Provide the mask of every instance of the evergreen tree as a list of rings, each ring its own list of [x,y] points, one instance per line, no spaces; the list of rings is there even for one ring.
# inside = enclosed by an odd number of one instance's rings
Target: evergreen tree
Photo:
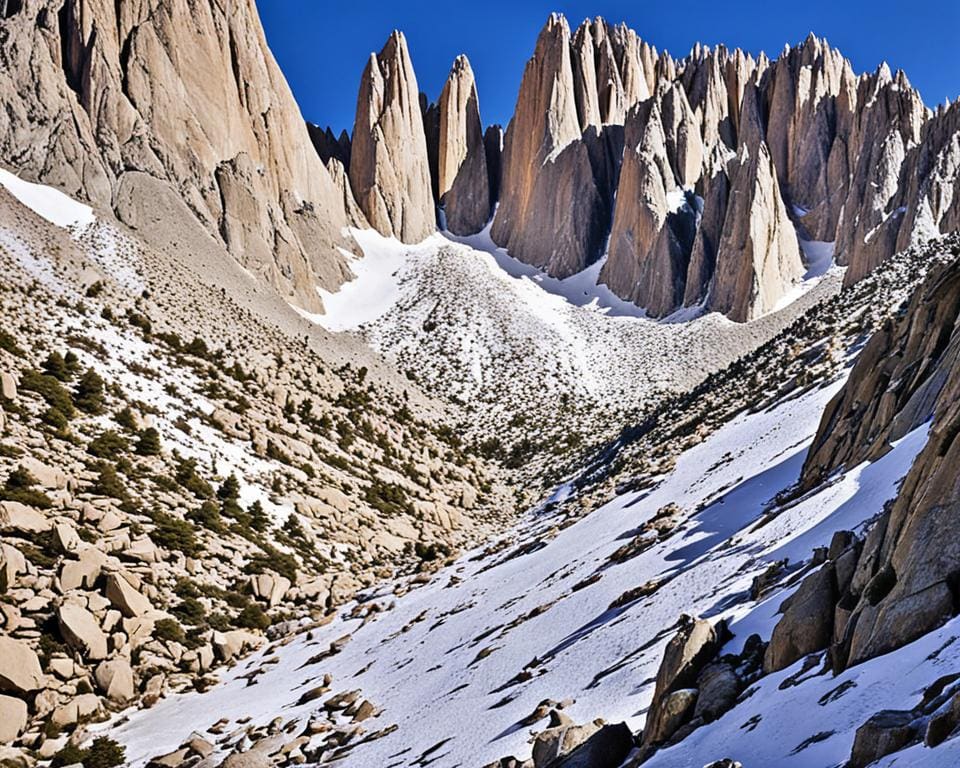
[[[262,503],[258,500],[249,506],[248,514],[250,518],[250,527],[259,532],[265,532],[270,526],[270,520],[263,508]]]
[[[223,501],[236,501],[239,497],[239,483],[235,475],[233,474],[226,478],[217,490],[217,497]]]
[[[104,404],[104,380],[90,367],[83,375],[77,383],[74,394],[74,405],[81,410],[89,414],[98,414],[103,412]]]
[[[161,450],[161,445],[160,434],[155,428],[149,427],[140,432],[135,450],[138,455],[145,456],[155,456],[160,454]]]
[[[55,351],[50,353],[46,359],[42,364],[42,368],[46,374],[50,375],[62,382],[66,382],[70,379],[71,375],[64,357],[58,352]]]

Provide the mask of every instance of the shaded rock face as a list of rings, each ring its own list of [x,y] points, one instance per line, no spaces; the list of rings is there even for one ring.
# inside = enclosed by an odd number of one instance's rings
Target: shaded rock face
[[[491,231],[494,241],[521,259],[561,278],[578,272],[598,258],[608,231],[622,148],[622,130],[606,130],[593,125],[582,131],[578,107],[578,90],[583,103],[585,87],[592,97],[596,83],[575,86],[570,29],[564,17],[552,15],[538,38],[535,53],[526,65],[514,114],[505,136],[500,201]]]
[[[394,31],[379,54],[371,54],[362,75],[354,126],[349,169],[349,180],[357,203],[371,227],[386,236],[394,236],[406,243],[422,242],[435,228],[435,213],[423,117],[421,113],[418,88],[404,35]]]
[[[850,160],[851,174],[849,188],[837,229],[837,263],[850,265],[844,280],[848,285],[867,275],[875,266],[898,250],[898,232],[903,214],[899,207],[917,205],[919,200],[909,200],[900,192],[901,174],[909,172],[910,167],[905,161],[907,154],[919,141],[927,112],[918,93],[913,90],[902,71],[893,76],[884,65],[871,76],[862,78],[859,85],[856,105],[858,118],[853,128],[850,142],[857,155]],[[912,230],[906,239],[911,240]]]
[[[571,35],[563,17],[550,17],[527,67],[504,147],[503,189],[491,234],[516,257],[563,278],[598,259],[609,234],[609,246],[601,280],[617,294],[660,318],[686,305],[720,312],[744,322],[771,311],[806,271],[800,240],[834,243],[836,263],[848,266],[847,284],[860,279],[890,255],[921,238],[944,232],[960,223],[960,155],[955,138],[960,130],[960,108],[943,109],[932,119],[904,75],[885,69],[858,77],[840,53],[813,35],[772,62],[723,48],[697,47],[680,63],[642,43],[632,31],[597,20],[585,22]],[[602,140],[623,124],[625,152],[608,149],[613,165],[603,164]]]
[[[324,164],[328,166],[331,159],[337,159],[345,168],[349,168],[351,144],[350,138],[345,129],[337,136],[330,127],[323,129],[311,123],[307,123],[308,132],[314,147]]]
[[[265,42],[253,0],[238,0],[229,5],[183,0],[121,4],[104,0],[30,1],[24,10],[3,21],[5,42],[0,51],[0,84],[7,107],[0,116],[0,159],[20,173],[114,212],[129,224],[152,210],[155,179],[171,187],[202,225],[245,266],[306,308],[320,309],[315,284],[336,288],[348,274],[335,246],[343,244],[344,211],[330,178],[310,144],[307,130],[292,95]]]
[[[601,272],[600,280],[612,288],[617,294],[645,307],[651,315],[661,316],[669,313],[682,303],[696,223],[696,204],[692,194],[687,198],[682,181],[671,164],[661,104],[649,99],[631,113],[625,132],[625,149],[618,194],[623,202],[617,205],[613,221],[607,260]]]
[[[468,235],[478,232],[489,220],[491,209],[490,181],[487,165],[487,153],[480,116],[478,96],[473,72],[466,57],[461,55],[457,57],[442,91],[438,104],[439,121],[437,143],[436,193],[445,215],[447,228],[456,235]]]
[[[953,265],[935,271],[914,294],[902,316],[889,319],[871,338],[859,356],[847,382],[826,407],[803,467],[801,483],[805,490],[813,488],[842,467],[851,468],[864,461],[874,461],[889,450],[892,442],[898,440],[933,417],[957,363],[959,340],[955,338],[954,329],[960,317],[960,267]]]
[[[496,124],[488,127],[484,133],[484,143],[488,180],[489,196],[492,205],[499,199],[502,171],[502,158],[504,134],[501,126]]]
[[[717,653],[719,638],[714,628],[707,620],[682,617],[680,629],[667,645],[657,676],[654,693],[643,733],[643,745],[647,747],[665,742],[670,738],[685,719],[692,715],[697,697],[697,690],[693,687],[702,668]]]
[[[832,639],[834,608],[837,598],[837,580],[833,564],[827,564],[803,580],[797,592],[788,599],[782,608],[784,615],[775,627],[764,657],[764,672],[769,673],[784,669],[806,655],[827,647]]]
[[[851,134],[854,126],[857,82],[851,67],[841,54],[811,34],[800,46],[786,49],[764,74],[763,90],[768,120],[766,139],[784,193],[794,206],[796,216],[810,240],[833,241],[850,174]]]
[[[872,185],[866,192],[868,217],[851,237],[847,259],[851,265],[844,279],[848,284],[861,278],[888,255],[960,227],[960,107],[955,103],[945,109],[942,105],[932,118],[924,122],[925,109],[900,72],[894,79],[883,69],[876,77],[878,82],[873,111],[893,115],[896,128],[881,139],[882,151],[874,149],[876,157]]]
[[[859,555],[849,592],[836,608],[845,621],[835,634],[831,655],[837,670],[896,649],[934,629],[956,613],[960,549],[954,534],[960,513],[960,485],[955,467],[960,459],[960,443],[955,439],[960,429],[960,337],[956,328],[960,301],[960,264],[956,261],[934,271],[912,298],[905,312],[874,335],[852,371],[848,382],[826,409],[802,475],[802,484],[811,488],[841,466],[849,467],[887,451],[891,441],[930,420],[928,441],[908,473],[897,496],[869,533]]]
[[[750,85],[737,123],[744,126],[738,151],[733,157],[718,132],[708,156],[697,126],[697,118],[680,85],[672,85],[656,100],[641,103],[628,117],[626,145],[607,260],[600,278],[619,295],[645,307],[650,315],[662,317],[683,306],[704,305],[737,321],[748,321],[769,312],[804,271],[796,234],[779,189],[775,167],[764,139],[756,86]],[[706,182],[700,181],[708,166],[716,169]],[[705,197],[694,194],[697,186]]]

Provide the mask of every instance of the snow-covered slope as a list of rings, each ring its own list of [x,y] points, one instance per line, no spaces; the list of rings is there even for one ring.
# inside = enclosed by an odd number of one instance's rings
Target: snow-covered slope
[[[330,692],[360,690],[380,713],[360,726],[368,734],[385,730],[383,737],[341,750],[343,766],[480,766],[504,755],[528,756],[530,731],[545,728],[545,721],[525,720],[544,698],[566,703],[565,712],[580,723],[600,716],[640,730],[662,653],[681,612],[731,620],[733,651],[754,631],[768,638],[780,604],[792,588],[779,588],[758,603],[750,599],[750,582],[773,562],[787,558],[792,567],[810,558],[813,548],[828,544],[834,530],[855,529],[880,512],[925,441],[925,427],[910,434],[879,462],[858,467],[815,494],[778,511],[773,498],[797,480],[807,446],[836,383],[734,421],[679,458],[675,470],[648,491],[626,493],[562,531],[548,511],[533,512],[501,540],[437,573],[429,582],[397,596],[389,585],[364,597],[357,610],[346,609],[335,621],[239,665],[223,684],[206,694],[172,698],[110,730],[126,744],[135,765],[178,746],[196,729],[201,731],[226,716],[228,732],[247,717],[263,725],[278,716],[305,725],[322,707],[325,697],[298,705],[301,696],[331,674]],[[723,756],[764,756],[759,764],[814,766],[837,762],[848,755],[854,729],[877,708],[910,705],[918,687],[938,674],[936,665],[913,671],[906,661],[897,681],[883,681],[884,659],[846,672],[858,685],[822,706],[816,703],[840,682],[812,675],[784,697],[770,694],[796,667],[761,680],[757,693],[724,717],[740,724],[761,713],[756,729],[713,728],[656,757],[654,765],[700,765]],[[610,556],[637,536],[641,526],[670,504],[678,504],[683,523],[638,555],[617,564]],[[900,653],[913,660],[940,644],[932,636]],[[833,731],[807,749],[796,750],[809,736]],[[341,652],[325,657],[321,652],[343,637]],[[644,597],[623,599],[622,595],[646,584]],[[789,715],[798,706],[807,707],[804,719]]]
[[[601,262],[566,280],[558,280],[516,260],[492,243],[486,231],[467,239],[434,235],[419,245],[408,246],[368,231],[353,231],[365,255],[349,263],[357,278],[333,294],[321,294],[328,313],[310,318],[334,331],[356,330],[408,376],[462,404],[467,438],[481,440],[496,435],[499,455],[517,469],[535,457],[549,465],[579,452],[584,446],[611,438],[624,424],[669,392],[685,391],[709,374],[765,342],[815,303],[838,290],[843,270],[829,270],[829,253],[821,256],[809,279],[797,286],[790,304],[781,311],[750,324],[734,324],[721,315],[689,310],[659,323],[597,283]]]

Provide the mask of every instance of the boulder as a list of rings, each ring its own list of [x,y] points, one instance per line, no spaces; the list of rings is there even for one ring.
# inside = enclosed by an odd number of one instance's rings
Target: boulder
[[[740,692],[740,680],[734,668],[729,664],[721,662],[708,664],[697,678],[697,685],[699,692],[693,716],[707,722],[711,722],[733,707]]]
[[[244,630],[233,630],[226,632],[214,631],[212,643],[217,656],[224,661],[229,661],[245,650],[259,646],[263,642],[262,638]]]
[[[41,689],[44,684],[44,677],[37,654],[23,642],[4,635],[0,635],[0,691],[17,694],[25,694]]]
[[[0,744],[7,744],[12,742],[25,730],[28,719],[28,710],[26,702],[20,699],[0,694]]]
[[[900,750],[910,742],[916,734],[913,714],[905,711],[885,710],[874,715],[865,723],[857,729],[847,768],[864,768],[883,757]]]
[[[26,571],[26,561],[22,553],[15,546],[4,543],[0,545],[0,593],[13,587],[16,583],[18,575]]]
[[[141,594],[132,584],[128,575],[123,572],[108,574],[106,581],[105,593],[111,604],[120,611],[127,618],[134,618],[143,616],[154,609],[148,598]]]
[[[267,574],[255,574],[250,577],[250,587],[254,596],[268,603],[269,607],[274,607],[280,603],[291,586],[291,582],[288,578],[275,574],[265,573]]]
[[[95,694],[89,693],[77,696],[65,704],[58,707],[53,711],[50,719],[56,726],[65,727],[74,725],[100,712],[101,706],[100,698]]]
[[[549,765],[553,766],[557,760],[585,742],[601,728],[600,723],[594,722],[581,725],[565,725],[549,728],[536,735],[532,750],[532,755],[535,768],[542,768]]]
[[[80,551],[78,560],[65,560],[62,565],[59,576],[61,591],[66,592],[76,589],[93,589],[96,581],[99,577],[103,566],[107,562],[107,557],[98,548],[90,546]]]
[[[6,529],[28,534],[45,532],[50,530],[52,526],[51,522],[39,511],[16,501],[0,501],[0,529]]]
[[[13,401],[17,399],[17,380],[13,375],[7,372],[0,372],[0,396],[7,400]]]
[[[268,755],[252,750],[246,752],[231,754],[221,764],[221,768],[271,768],[275,765]]]
[[[654,694],[643,733],[643,744],[647,746],[661,743],[669,739],[688,714],[692,714],[696,699],[696,689],[692,688],[702,668],[715,656],[719,646],[718,633],[707,620],[683,616],[680,621],[680,629],[667,645],[657,676]],[[670,698],[672,693],[683,691],[682,695]]]
[[[172,752],[159,756],[153,757],[148,764],[148,768],[178,768],[186,763],[190,755],[190,748],[183,746]]]
[[[669,693],[662,699],[658,711],[657,728],[659,732],[659,737],[655,743],[668,740],[677,730],[693,716],[700,691],[695,688],[683,688]]]
[[[832,640],[833,630],[834,607],[837,601],[835,571],[832,563],[828,563],[806,577],[797,591],[786,601],[783,615],[774,628],[764,659],[764,672],[769,673],[786,668],[799,659],[809,654],[827,647]]]
[[[61,553],[66,554],[70,554],[76,552],[81,545],[81,541],[74,527],[68,523],[58,523],[53,526],[53,534],[54,544]]]
[[[57,610],[58,623],[62,634],[69,646],[90,660],[98,660],[106,658],[108,654],[107,637],[102,631],[94,615],[81,606],[73,603],[63,603]]]
[[[109,699],[119,703],[127,702],[133,698],[136,691],[133,671],[129,663],[124,658],[116,658],[101,663],[96,669],[95,676],[98,687]]]
[[[20,460],[20,464],[37,480],[37,484],[42,488],[49,490],[65,490],[68,486],[68,477],[64,472],[56,468],[50,466],[32,457],[25,457]]]
[[[580,745],[551,765],[551,768],[619,768],[633,748],[633,736],[628,726],[624,723],[604,725]]]

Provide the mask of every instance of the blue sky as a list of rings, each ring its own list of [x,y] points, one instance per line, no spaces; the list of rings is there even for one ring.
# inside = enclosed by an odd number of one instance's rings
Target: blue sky
[[[585,18],[600,15],[613,22],[626,21],[642,38],[680,58],[698,41],[712,45],[720,42],[756,53],[763,49],[773,58],[786,43],[800,42],[810,30],[827,39],[851,59],[857,72],[872,70],[885,59],[893,69],[902,68],[930,106],[960,96],[960,0],[920,0],[916,2],[825,0],[751,0],[731,3],[665,0],[543,2],[539,0],[491,0],[435,2],[364,0],[256,0],[268,41],[296,96],[306,120],[351,131],[360,76],[370,51],[379,50],[392,29],[401,29],[407,37],[420,88],[433,100],[438,96],[453,60],[460,53],[467,53],[476,74],[483,122],[507,124],[513,111],[523,67],[532,52],[536,37],[551,10],[565,13],[573,28]]]

